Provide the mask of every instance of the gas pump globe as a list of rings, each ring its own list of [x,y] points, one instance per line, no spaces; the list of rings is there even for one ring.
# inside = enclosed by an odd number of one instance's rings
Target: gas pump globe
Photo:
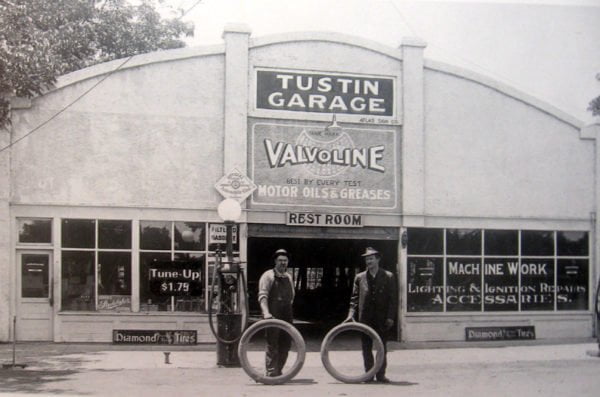
[[[245,287],[240,285],[243,282],[239,262],[234,260],[233,251],[233,227],[241,215],[241,207],[238,201],[231,199],[225,199],[219,204],[217,211],[220,218],[224,221],[226,228],[226,256],[223,262],[219,249],[216,258],[218,295],[217,328],[215,335],[217,339],[217,365],[226,366],[241,366],[237,354],[238,341],[242,331],[242,318],[240,300],[240,291]]]

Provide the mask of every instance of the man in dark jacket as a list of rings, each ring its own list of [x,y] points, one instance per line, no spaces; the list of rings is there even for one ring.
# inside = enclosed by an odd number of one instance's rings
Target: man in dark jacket
[[[396,286],[393,274],[379,267],[381,257],[378,251],[368,246],[363,255],[366,265],[366,271],[357,274],[355,278],[350,303],[349,313],[346,321],[353,320],[357,310],[358,312],[358,321],[367,325],[374,329],[381,338],[384,346],[384,360],[381,368],[376,375],[377,382],[387,383],[391,382],[385,375],[387,363],[387,349],[386,345],[388,333],[393,327],[397,309],[397,301]],[[374,360],[372,350],[372,339],[365,334],[362,338],[362,348],[365,370],[366,372],[374,366]]]

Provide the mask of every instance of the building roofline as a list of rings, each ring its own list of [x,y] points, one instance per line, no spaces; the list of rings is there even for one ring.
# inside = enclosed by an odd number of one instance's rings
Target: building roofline
[[[448,64],[443,62],[428,60],[426,59],[424,63],[424,69],[428,69],[462,78],[487,87],[533,107],[555,118],[580,130],[584,127],[585,123],[571,115],[544,101],[528,94],[512,86],[478,73],[471,70]]]
[[[123,58],[92,66],[60,76],[54,86],[44,94],[50,93],[68,86],[77,83],[93,78],[111,74],[118,70],[126,70],[147,65],[205,56],[225,55],[225,43],[213,45],[207,45],[160,51],[133,56],[130,60]],[[423,68],[451,75],[480,84],[520,101],[580,130],[584,127],[584,122],[544,101],[499,81],[467,69],[442,62],[425,59]],[[335,32],[312,31],[302,32],[281,33],[253,38],[249,39],[249,50],[274,45],[297,42],[328,42],[358,47],[373,51],[402,62],[402,45],[397,49],[372,40]],[[425,47],[425,42],[419,42],[419,46]]]
[[[298,32],[279,33],[266,36],[251,38],[249,48],[257,48],[287,43],[313,41],[328,42],[339,44],[344,44],[352,46],[364,48],[387,56],[398,60],[402,60],[402,54],[401,49],[388,46],[369,39],[362,38],[357,36],[334,32],[316,31],[302,31]]]

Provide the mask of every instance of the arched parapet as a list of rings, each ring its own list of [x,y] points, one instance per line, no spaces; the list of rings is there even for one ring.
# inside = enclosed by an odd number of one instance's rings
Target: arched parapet
[[[425,60],[424,69],[427,69],[470,81],[474,83],[479,84],[537,109],[577,129],[581,130],[584,126],[583,122],[548,103],[517,89],[512,86],[473,71],[438,61]]]
[[[253,49],[277,45],[283,45],[292,43],[307,42],[320,42],[345,45],[356,47],[368,50],[387,56],[396,60],[402,60],[402,54],[400,50],[395,48],[390,47],[371,40],[355,36],[339,33],[331,32],[312,31],[308,32],[299,32],[276,34],[250,39],[250,48]]]

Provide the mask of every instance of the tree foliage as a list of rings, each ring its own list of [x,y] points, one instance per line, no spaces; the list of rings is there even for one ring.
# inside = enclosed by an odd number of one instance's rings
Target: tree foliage
[[[591,111],[594,116],[600,116],[600,96],[599,96],[595,98],[589,103],[588,110]],[[599,82],[600,80],[600,73],[596,74],[596,78]]]
[[[9,122],[9,107],[8,96],[33,97],[52,87],[60,75],[98,63],[157,50],[185,47],[183,37],[193,35],[193,26],[176,18],[162,18],[158,10],[158,0],[142,0],[135,5],[123,0],[0,0],[0,128]]]

